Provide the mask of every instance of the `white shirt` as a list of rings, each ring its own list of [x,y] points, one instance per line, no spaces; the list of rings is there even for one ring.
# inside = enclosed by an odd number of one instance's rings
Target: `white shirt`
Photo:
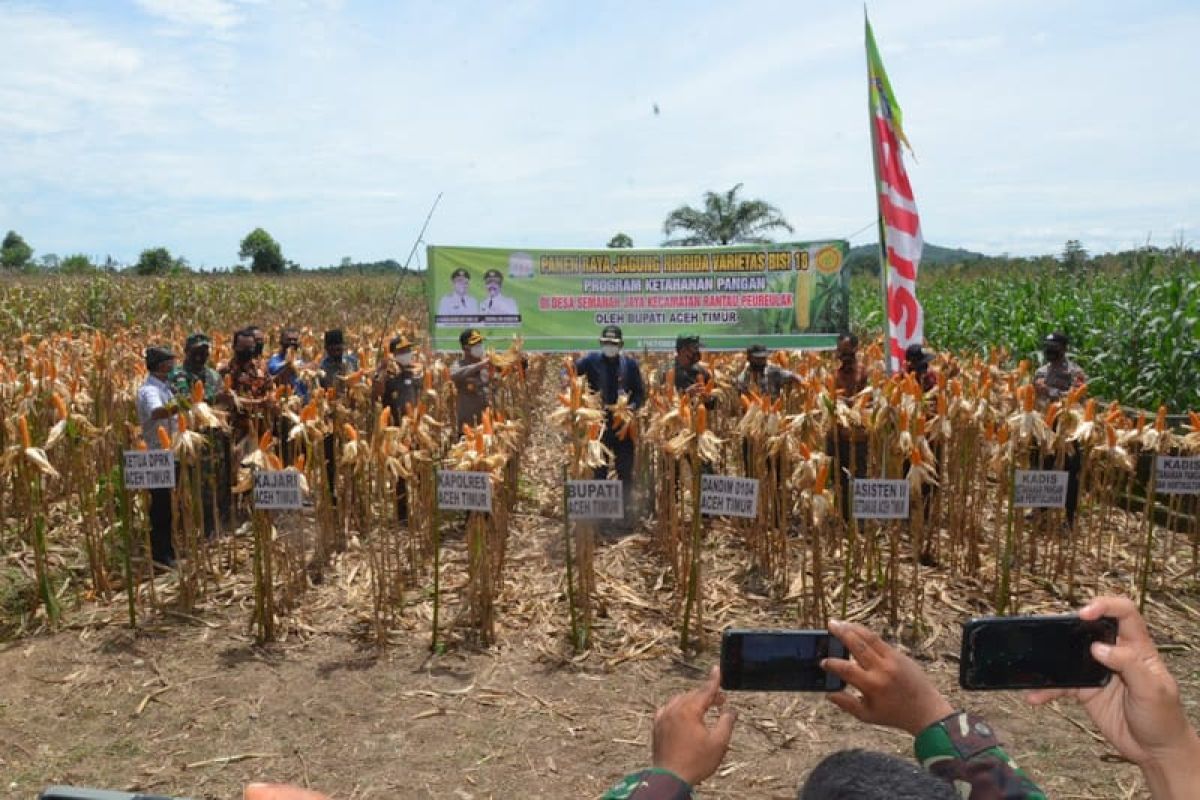
[[[474,315],[479,313],[479,305],[476,299],[468,295],[460,295],[453,293],[441,297],[437,313],[439,315]]]
[[[519,314],[518,307],[514,299],[498,294],[495,296],[484,299],[480,304],[480,311],[485,315],[508,315],[515,316]]]
[[[163,426],[171,436],[176,432],[176,421],[174,416],[158,419],[152,418],[153,413],[174,398],[174,393],[170,385],[151,374],[138,389],[136,403],[138,415],[142,428],[142,437],[149,449],[161,449],[157,429]]]

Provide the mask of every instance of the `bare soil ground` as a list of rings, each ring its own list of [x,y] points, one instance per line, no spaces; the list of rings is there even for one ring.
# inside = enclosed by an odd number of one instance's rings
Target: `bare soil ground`
[[[538,431],[523,469],[523,498],[513,518],[503,588],[497,600],[498,644],[482,650],[456,640],[442,655],[429,655],[430,598],[417,590],[383,650],[369,641],[371,599],[361,552],[352,547],[288,619],[284,641],[258,647],[249,630],[252,591],[244,579],[224,581],[193,614],[151,613],[135,632],[126,627],[123,605],[88,602],[69,613],[65,629],[26,637],[0,647],[0,795],[28,798],[50,783],[69,783],[204,798],[236,798],[247,781],[272,780],[311,786],[341,798],[390,797],[417,798],[595,797],[625,773],[648,763],[652,711],[673,693],[693,686],[715,659],[720,630],[729,625],[782,627],[795,623],[795,606],[746,592],[748,556],[729,529],[710,533],[705,568],[705,652],[687,659],[680,657],[665,568],[644,532],[599,547],[596,558],[599,603],[593,650],[575,658],[567,646],[560,523],[553,489],[559,463],[553,432]],[[1001,731],[1011,753],[1054,798],[1125,798],[1145,795],[1137,769],[1117,759],[1073,704],[1032,710],[1016,693],[964,694],[956,688],[959,620],[980,610],[986,584],[931,568],[925,580],[926,633],[911,648],[955,704],[983,713]],[[818,695],[748,694],[733,697],[741,717],[724,767],[700,791],[702,797],[791,798],[808,770],[832,750],[858,746],[909,756],[910,736],[853,721]],[[1146,609],[1153,631],[1182,687],[1192,720],[1200,721],[1200,657],[1193,645],[1200,630],[1200,600],[1182,585],[1157,592]],[[1022,587],[1023,610],[1068,610],[1044,580]],[[853,597],[850,613],[895,640],[871,595]],[[449,539],[448,598],[465,575],[462,539]],[[1109,590],[1131,585],[1127,564],[1100,582]],[[171,576],[158,582],[169,596]]]

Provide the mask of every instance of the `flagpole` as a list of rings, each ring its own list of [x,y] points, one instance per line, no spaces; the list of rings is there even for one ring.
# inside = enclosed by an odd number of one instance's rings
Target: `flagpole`
[[[877,208],[877,235],[879,268],[883,313],[884,361],[888,376],[892,374],[892,359],[887,277],[888,279],[888,265],[886,256],[885,231],[880,195],[879,152],[880,145],[875,117],[875,107],[872,101],[874,88],[872,81],[870,50],[867,41],[871,34],[866,4],[864,4],[864,46],[867,62],[868,88],[868,117],[872,148],[871,157],[874,179],[874,192]]]

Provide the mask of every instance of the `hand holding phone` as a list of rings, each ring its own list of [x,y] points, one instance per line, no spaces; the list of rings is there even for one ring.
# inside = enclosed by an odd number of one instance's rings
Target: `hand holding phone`
[[[1104,736],[1121,755],[1141,768],[1154,797],[1185,796],[1196,787],[1196,765],[1200,763],[1200,738],[1190,724],[1181,701],[1179,688],[1159,654],[1144,620],[1131,600],[1121,597],[1099,597],[1078,612],[1082,620],[1116,619],[1118,627],[1116,643],[1092,645],[1093,655],[1116,674],[1100,688],[1041,689],[1028,693],[1029,702],[1038,705],[1064,697],[1077,699]]]
[[[848,692],[833,693],[828,698],[838,707],[863,722],[881,725],[905,731],[915,736],[930,725],[951,715],[955,711],[922,669],[915,661],[885,642],[874,632],[859,624],[831,621],[828,628],[843,643],[853,659],[831,658],[824,663],[825,670],[838,676],[859,692],[858,696]]]
[[[1092,657],[1091,646],[1095,641],[1110,644],[1116,642],[1117,622],[1111,616],[1087,621],[1075,615],[1047,615],[1049,616],[987,617],[973,619],[964,624],[960,665],[960,685],[967,690],[993,690],[1103,686],[1110,679],[1111,671]]]
[[[718,669],[714,666],[702,686],[674,697],[655,712],[652,736],[652,753],[654,766],[672,772],[692,786],[699,784],[717,770],[728,749],[737,717],[736,712],[726,705],[724,695],[720,690],[721,680]],[[710,708],[720,709],[716,719],[711,725],[705,719]]]
[[[721,689],[744,691],[839,691],[845,684],[837,676],[826,672],[820,665],[828,657],[842,658],[846,654],[843,644],[826,631],[814,630],[765,630],[727,629],[722,636],[721,659]]]

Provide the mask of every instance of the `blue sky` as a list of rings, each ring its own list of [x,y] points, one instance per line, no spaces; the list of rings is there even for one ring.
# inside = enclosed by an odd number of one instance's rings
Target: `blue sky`
[[[795,239],[853,236],[854,244],[871,242],[874,207],[867,124],[861,5],[849,2],[604,3],[515,1],[502,3],[285,0],[0,0],[0,230],[18,230],[40,254],[79,252],[131,262],[143,248],[163,245],[200,267],[236,264],[238,242],[258,225],[278,238],[287,257],[307,266],[405,256],[437,191],[445,194],[425,240],[435,244],[590,247],[623,230],[644,247],[662,242],[661,222],[671,208],[742,181],[746,195],[774,202],[796,228]],[[1185,2],[1050,2],[1046,0],[892,0],[869,4],[872,21],[918,160],[909,164],[927,242],[999,253],[1054,253],[1071,237],[1095,253],[1176,239],[1200,245],[1200,109],[1194,84],[1200,69],[1200,4]]]

